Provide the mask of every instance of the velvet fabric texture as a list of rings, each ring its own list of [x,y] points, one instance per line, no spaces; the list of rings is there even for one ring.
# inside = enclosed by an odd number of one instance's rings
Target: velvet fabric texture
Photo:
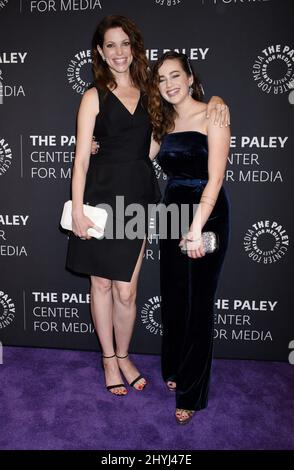
[[[172,238],[173,220],[168,218],[167,238],[160,238],[160,268],[161,292],[162,302],[161,307],[163,327],[162,356],[162,374],[165,381],[172,380],[177,383],[176,407],[192,410],[200,410],[207,406],[213,349],[214,303],[217,286],[229,240],[229,203],[225,189],[221,188],[217,201],[203,231],[214,231],[219,237],[219,249],[215,252],[198,259],[192,259],[181,252],[179,245],[181,234],[176,238]],[[188,204],[190,210],[189,225],[193,217],[193,204],[198,204],[208,180],[208,150],[207,135],[194,131],[189,132],[178,132],[165,135],[158,158],[159,164],[169,177],[163,198],[164,205],[176,204],[181,214],[182,204]]]

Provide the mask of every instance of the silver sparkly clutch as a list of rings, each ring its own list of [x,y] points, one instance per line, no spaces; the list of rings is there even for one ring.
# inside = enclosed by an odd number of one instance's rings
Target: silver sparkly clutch
[[[207,231],[202,233],[202,237],[204,248],[204,250],[206,254],[213,253],[218,249],[219,245],[219,240],[217,234],[211,231]],[[181,247],[181,251],[184,253],[188,252],[187,251],[186,242],[185,245]]]

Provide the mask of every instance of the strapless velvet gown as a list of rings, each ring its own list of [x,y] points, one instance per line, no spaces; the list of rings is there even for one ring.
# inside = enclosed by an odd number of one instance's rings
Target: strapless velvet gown
[[[213,347],[214,317],[214,305],[216,291],[229,240],[229,204],[225,189],[222,188],[210,217],[202,231],[215,231],[219,238],[219,249],[212,254],[208,254],[199,259],[191,259],[180,251],[179,244],[180,238],[170,239],[171,226],[168,227],[168,238],[160,240],[161,295],[162,299],[161,307],[163,327],[162,358],[162,374],[165,381],[172,380],[177,383],[176,396],[176,407],[199,411],[207,406]],[[164,138],[157,159],[168,179],[163,199],[165,205],[174,204],[178,205],[185,204],[198,204],[208,179],[208,148],[207,135],[194,131],[167,134]],[[193,215],[191,210],[190,219],[191,223]]]

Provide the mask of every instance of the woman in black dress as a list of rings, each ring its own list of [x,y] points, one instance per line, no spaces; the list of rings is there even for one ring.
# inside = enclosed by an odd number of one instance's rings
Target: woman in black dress
[[[178,220],[168,219],[167,237],[160,240],[161,295],[162,299],[161,309],[163,326],[162,361],[162,375],[169,389],[176,392],[176,419],[179,424],[187,424],[196,411],[205,408],[207,404],[213,344],[213,314],[214,300],[219,277],[227,248],[229,233],[229,206],[225,190],[222,186],[230,143],[230,132],[228,126],[215,126],[213,112],[209,120],[206,119],[207,105],[202,102],[202,88],[192,70],[188,58],[182,54],[167,52],[156,64],[153,71],[153,80],[154,88],[151,101],[151,114],[154,126],[154,137],[161,146],[157,158],[168,179],[163,199],[165,205],[175,204],[180,213],[187,207],[190,216],[186,234],[177,235],[173,233]],[[219,249],[213,253],[205,254],[201,232],[211,231],[217,234],[219,241]],[[180,250],[185,245],[187,249],[186,255]]]
[[[67,260],[67,267],[71,270],[89,275],[91,280],[91,311],[96,330],[101,344],[107,390],[116,395],[125,395],[127,391],[121,375],[121,371],[128,383],[138,390],[142,390],[146,383],[128,356],[128,348],[133,330],[136,312],[136,297],[137,283],[145,245],[145,231],[141,237],[129,238],[126,234],[122,237],[106,237],[102,240],[90,239],[87,231],[93,224],[83,213],[83,203],[92,205],[107,204],[113,209],[114,219],[109,216],[107,224],[114,222],[119,224],[125,215],[116,211],[116,196],[124,197],[124,206],[135,203],[146,209],[147,205],[156,203],[159,199],[159,191],[149,155],[152,128],[144,102],[148,92],[149,72],[142,37],[135,24],[127,18],[120,16],[107,16],[100,22],[95,33],[92,46],[95,81],[95,86],[83,94],[78,116],[77,143],[72,183],[73,219],[73,233],[70,237]],[[92,134],[100,144],[99,155],[91,155]],[[106,234],[110,231],[106,225]]]
[[[129,384],[138,390],[142,390],[146,383],[128,356],[128,349],[133,329],[136,312],[135,302],[138,277],[142,261],[145,242],[145,232],[141,238],[129,239],[123,234],[122,238],[116,238],[115,221],[122,221],[124,213],[116,213],[116,196],[120,196],[126,206],[133,203],[141,204],[144,208],[149,204],[156,203],[160,196],[155,175],[149,157],[149,151],[151,135],[151,124],[143,102],[142,95],[147,92],[147,61],[142,39],[135,25],[128,18],[113,16],[106,18],[99,24],[93,39],[93,51],[95,86],[83,94],[78,116],[77,143],[72,182],[73,220],[73,233],[70,237],[67,258],[67,267],[74,271],[90,275],[91,281],[91,309],[94,323],[101,345],[107,390],[116,395],[125,395],[127,391],[121,376],[120,370]],[[83,214],[82,203],[91,205],[108,204],[113,210],[113,220],[109,213],[106,229],[107,235],[110,224],[114,223],[114,238],[106,237],[101,240],[89,237],[87,230],[94,224]],[[100,143],[99,156],[91,155],[92,134]]]

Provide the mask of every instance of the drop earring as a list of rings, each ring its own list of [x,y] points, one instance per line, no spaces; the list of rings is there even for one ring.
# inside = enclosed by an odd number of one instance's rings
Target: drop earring
[[[192,96],[193,94],[193,90],[194,92],[192,85],[190,85],[189,88],[189,95]]]

